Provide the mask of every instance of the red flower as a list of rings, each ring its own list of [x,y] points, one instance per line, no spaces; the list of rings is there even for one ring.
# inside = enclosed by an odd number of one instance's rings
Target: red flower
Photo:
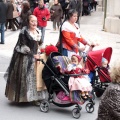
[[[47,56],[49,56],[51,52],[58,52],[58,48],[52,45],[48,45],[47,47],[46,45],[45,52]]]
[[[45,48],[41,48],[40,52],[41,50],[41,53],[44,53],[45,52]]]

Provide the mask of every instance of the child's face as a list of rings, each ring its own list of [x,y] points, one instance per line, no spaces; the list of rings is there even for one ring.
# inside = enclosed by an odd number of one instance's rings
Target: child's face
[[[102,61],[102,67],[103,67],[107,68],[108,62],[106,59],[103,63]]]
[[[78,58],[76,56],[72,56],[71,58],[71,62],[74,64],[78,65],[79,63]]]

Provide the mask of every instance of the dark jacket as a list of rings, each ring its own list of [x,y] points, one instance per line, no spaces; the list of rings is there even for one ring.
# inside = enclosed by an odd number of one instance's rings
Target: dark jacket
[[[69,4],[69,9],[76,9],[76,10],[78,13],[79,16],[81,12],[81,4],[80,0],[76,0],[75,2],[75,0],[71,0]],[[77,2],[76,3],[76,1],[77,1]]]
[[[1,1],[3,0],[0,0],[0,23],[5,23],[6,21],[6,13],[7,9],[6,4]]]
[[[7,6],[7,19],[13,19],[13,14],[14,8],[12,3],[8,1],[6,4]]]
[[[62,9],[66,8],[65,7],[65,0],[58,0],[61,5]]]
[[[29,10],[25,12],[22,11],[20,15],[20,26],[21,30],[25,25],[26,27],[28,23],[27,19],[29,15],[33,15],[32,14],[31,10]]]
[[[63,14],[62,8],[60,4],[56,4],[52,5],[52,6],[50,10],[51,15],[51,19],[59,18],[58,19],[60,20]]]

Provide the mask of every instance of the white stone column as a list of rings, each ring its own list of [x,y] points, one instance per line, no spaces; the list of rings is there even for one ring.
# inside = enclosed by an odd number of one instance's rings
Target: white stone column
[[[114,12],[115,16],[116,16],[120,17],[120,0],[115,0],[114,7]]]
[[[120,9],[120,0],[107,0],[107,16],[105,20],[105,29],[108,33],[109,32],[120,34],[120,21],[119,16],[120,18],[120,11],[119,13]]]

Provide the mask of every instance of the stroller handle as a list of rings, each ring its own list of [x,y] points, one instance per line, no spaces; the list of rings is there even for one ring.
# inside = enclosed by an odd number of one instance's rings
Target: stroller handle
[[[45,64],[44,60],[42,59],[37,59],[35,60],[40,61],[44,64]]]
[[[89,75],[84,73],[76,74],[63,74],[62,72],[62,75],[69,77],[78,77],[84,75]]]

